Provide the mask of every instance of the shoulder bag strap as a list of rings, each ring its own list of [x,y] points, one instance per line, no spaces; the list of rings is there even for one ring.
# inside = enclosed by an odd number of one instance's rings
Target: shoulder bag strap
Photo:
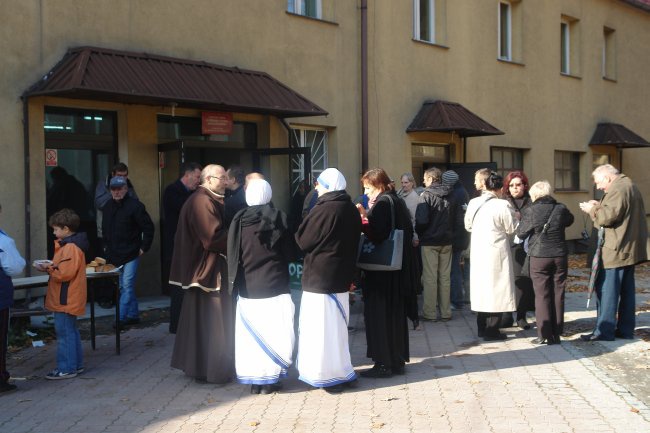
[[[483,203],[481,203],[475,212],[472,218],[472,228],[475,219],[478,212],[485,203],[490,200],[496,197],[493,196],[488,197]]]
[[[395,228],[395,214],[394,203],[393,198],[389,195],[391,194],[386,194],[386,196],[388,199],[390,203],[391,211],[391,230],[394,230]]]
[[[540,236],[544,235],[547,231],[552,217],[557,206],[558,205],[554,204],[552,209],[546,222],[543,226],[542,230],[539,234]],[[528,251],[528,255],[530,255],[530,250],[531,252],[533,245],[529,244]],[[539,240],[539,236],[536,240],[536,241]]]

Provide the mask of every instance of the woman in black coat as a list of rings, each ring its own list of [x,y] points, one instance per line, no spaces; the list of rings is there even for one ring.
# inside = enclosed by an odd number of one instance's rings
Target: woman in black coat
[[[559,344],[563,326],[564,305],[566,280],[568,272],[568,252],[565,240],[565,229],[574,222],[574,217],[564,204],[559,203],[550,195],[551,187],[547,181],[541,181],[532,185],[529,192],[533,203],[529,206],[523,209],[520,223],[516,230],[517,236],[523,239],[530,236],[528,244],[528,253],[530,257],[530,273],[534,288],[537,328],[538,337],[530,341],[534,344]]]
[[[409,351],[407,317],[407,308],[412,297],[416,296],[416,285],[414,279],[412,248],[404,247],[402,269],[397,271],[365,271],[365,283],[363,287],[364,310],[367,344],[367,356],[375,362],[371,369],[359,373],[364,377],[381,378],[390,377],[394,374],[404,374],[404,364],[409,361]],[[362,178],[365,193],[369,198],[369,209],[366,213],[362,206],[357,206],[362,218],[362,230],[371,241],[379,243],[388,238],[392,228],[391,219],[391,207],[394,206],[395,228],[404,230],[404,246],[410,246],[413,232],[410,214],[403,199],[399,198],[390,184],[390,180],[384,169],[370,169]]]
[[[532,281],[528,276],[522,274],[522,267],[524,263],[526,255],[524,248],[524,239],[514,238],[511,242],[511,251],[513,259],[513,267],[515,279],[516,315],[516,322],[517,326],[523,329],[531,328],[526,319],[526,312],[535,310],[535,298]],[[515,210],[515,215],[518,220],[521,219],[521,211],[532,203],[528,192],[529,186],[527,175],[520,171],[512,171],[505,177],[502,191],[503,193],[503,198],[509,202]],[[514,322],[512,313],[508,312],[503,314],[500,326],[504,328],[512,326]]]

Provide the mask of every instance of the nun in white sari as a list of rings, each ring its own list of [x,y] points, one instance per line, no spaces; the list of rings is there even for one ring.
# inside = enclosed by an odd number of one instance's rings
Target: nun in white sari
[[[338,393],[357,378],[352,365],[348,346],[349,300],[348,290],[353,279],[356,268],[356,258],[361,230],[361,221],[357,210],[345,190],[346,182],[343,174],[334,168],[327,168],[317,179],[318,198],[315,205],[304,219],[296,234],[296,242],[305,253],[302,281],[302,293],[299,322],[299,344],[297,358],[297,365],[300,380],[331,393]]]
[[[288,264],[295,256],[295,245],[288,228],[286,215],[269,204],[273,193],[267,180],[255,179],[248,184],[246,191],[246,201],[249,206],[235,214],[229,230],[228,247],[229,278],[238,295],[235,331],[235,359],[237,380],[241,383],[251,385],[251,394],[266,394],[280,390],[280,379],[284,378],[292,362],[292,354],[295,340],[293,323],[294,307],[290,294]]]

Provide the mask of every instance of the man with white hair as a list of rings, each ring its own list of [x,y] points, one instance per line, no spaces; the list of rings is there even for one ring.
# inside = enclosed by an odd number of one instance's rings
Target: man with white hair
[[[315,205],[302,222],[295,236],[297,244],[305,254],[302,281],[302,292],[299,322],[299,342],[297,358],[297,367],[300,374],[299,379],[317,388],[323,388],[330,393],[342,392],[346,384],[356,380],[356,374],[352,366],[348,343],[349,300],[348,290],[356,269],[356,259],[361,229],[359,214],[346,191],[346,179],[336,168],[328,168],[318,177],[316,187],[318,198]]]
[[[612,340],[616,338],[633,339],[635,324],[635,282],[634,273],[636,264],[647,260],[647,249],[648,236],[645,210],[642,196],[638,189],[628,177],[609,164],[598,166],[592,173],[596,187],[605,193],[600,202],[592,200],[580,204],[581,210],[589,215],[596,226],[602,227],[599,231],[599,243],[603,235],[600,269],[595,284],[597,299],[597,321],[593,332],[581,336],[582,341]]]
[[[202,169],[199,188],[186,200],[181,211],[175,237],[169,283],[185,290],[170,366],[180,369],[200,383],[206,382],[223,384],[231,381],[234,371],[234,312],[233,301],[228,289],[226,254],[228,232],[225,225],[224,195],[228,180],[223,166],[211,164]]]

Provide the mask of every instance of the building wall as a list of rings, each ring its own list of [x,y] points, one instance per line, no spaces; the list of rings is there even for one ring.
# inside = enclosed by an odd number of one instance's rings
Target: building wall
[[[368,2],[369,84],[369,166],[382,166],[394,177],[411,169],[411,142],[448,142],[455,147],[455,162],[462,161],[462,139],[441,134],[405,134],[406,129],[424,101],[440,99],[458,102],[507,134],[500,136],[468,139],[466,161],[489,161],[491,146],[526,148],[524,166],[531,180],[554,179],[553,150],[583,151],[580,169],[581,192],[556,194],[578,216],[577,202],[591,198],[591,150],[587,145],[599,121],[620,122],[646,139],[650,138],[647,102],[650,98],[650,82],[645,75],[650,68],[650,14],[616,0],[522,0],[516,3],[514,62],[497,61],[497,0],[436,1],[442,10],[437,20],[443,39],[436,45],[413,41],[413,1],[374,0]],[[19,2],[0,0],[3,13],[0,28],[0,52],[4,61],[0,74],[0,148],[7,157],[0,160],[3,178],[21,181],[0,183],[0,203],[4,204],[0,224],[14,237],[23,252],[26,226],[24,219],[23,106],[19,96],[60,60],[68,48],[86,45],[180,57],[267,72],[331,113],[325,117],[288,119],[293,126],[321,126],[329,131],[329,163],[345,172],[351,195],[359,194],[361,125],[360,72],[360,0],[323,0],[323,20],[313,20],[286,13],[286,0],[183,0],[110,0],[24,0]],[[158,223],[158,186],[149,180],[156,177],[155,115],[169,112],[169,107],[151,107],[33,97],[29,106],[32,258],[42,256],[45,249],[45,203],[43,155],[43,104],[108,109],[118,112],[119,157],[130,166],[134,182],[154,220]],[[579,69],[578,78],[560,75],[560,20],[563,14],[578,19]],[[650,176],[647,169],[648,149],[623,151],[623,168],[639,185],[645,197],[650,197]],[[602,27],[616,29],[616,82],[601,78]],[[286,146],[286,130],[273,118],[258,118],[260,145]],[[146,259],[144,280],[157,284],[157,255]],[[570,229],[568,237],[579,237],[581,223]]]
[[[498,61],[498,1],[445,1],[446,36],[439,46],[412,40],[413,5],[410,1],[398,2],[380,0],[369,8],[369,22],[374,24],[369,33],[370,81],[370,165],[384,166],[391,174],[401,173],[410,161],[409,143],[416,140],[404,132],[424,101],[441,99],[458,102],[504,132],[505,135],[468,139],[467,161],[490,161],[490,146],[524,148],[524,167],[531,181],[546,179],[554,181],[554,150],[583,152],[580,163],[580,191],[555,194],[558,200],[565,202],[576,216],[581,215],[577,204],[592,197],[590,140],[598,122],[621,123],[646,139],[650,137],[649,113],[646,102],[650,96],[650,82],[642,71],[650,70],[650,14],[619,1],[551,0],[539,2],[525,0],[512,3],[517,9],[519,24],[513,27],[513,37],[519,45],[512,50],[520,55],[512,62]],[[573,42],[579,46],[578,71],[574,77],[560,74],[560,25],[562,14],[578,19],[578,32]],[[637,182],[646,197],[650,197],[650,178],[641,161],[650,159],[649,149],[623,151],[623,170]],[[616,81],[602,79],[601,60],[604,25],[616,30]],[[577,238],[583,224],[576,223],[568,232],[569,237]],[[617,153],[613,152],[613,163],[618,165]],[[457,151],[457,161],[461,161],[462,153]]]

